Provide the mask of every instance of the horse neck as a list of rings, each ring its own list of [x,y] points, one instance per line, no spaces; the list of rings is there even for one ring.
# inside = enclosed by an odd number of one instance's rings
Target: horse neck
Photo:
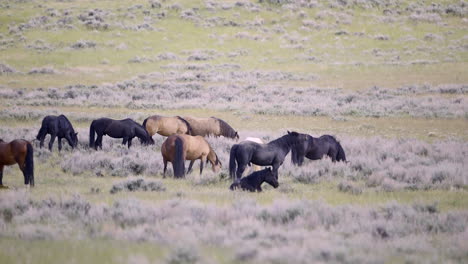
[[[290,136],[288,135],[286,135],[279,138],[268,143],[267,145],[273,145],[280,146],[285,150],[288,152],[290,151],[292,144],[290,141]]]
[[[146,139],[147,138],[147,134],[146,130],[139,126],[135,126],[135,134],[138,138],[142,139]]]
[[[213,165],[211,166],[215,166],[217,162],[216,163],[217,159],[217,156],[213,149],[210,146],[210,152],[208,154],[207,158],[210,162]]]

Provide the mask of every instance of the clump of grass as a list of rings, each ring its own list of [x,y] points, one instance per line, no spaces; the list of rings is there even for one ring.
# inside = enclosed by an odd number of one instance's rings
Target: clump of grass
[[[165,191],[166,189],[162,183],[161,181],[149,181],[142,178],[137,178],[139,179],[131,179],[123,181],[120,182],[112,186],[110,193],[113,194],[123,191],[128,191],[132,192],[137,191],[147,191],[158,192]]]

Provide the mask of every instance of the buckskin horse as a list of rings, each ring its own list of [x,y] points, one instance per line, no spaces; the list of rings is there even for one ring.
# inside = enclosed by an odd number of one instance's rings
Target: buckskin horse
[[[221,167],[221,163],[219,160],[217,155],[206,140],[201,136],[192,136],[184,134],[170,135],[163,143],[161,147],[161,151],[163,158],[164,166],[163,177],[165,177],[168,162],[171,162],[173,166],[174,178],[180,178],[185,177],[185,160],[191,160],[188,171],[190,172],[195,161],[195,160],[200,159],[200,175],[202,174],[204,163],[209,161],[211,164],[214,172],[217,172]]]

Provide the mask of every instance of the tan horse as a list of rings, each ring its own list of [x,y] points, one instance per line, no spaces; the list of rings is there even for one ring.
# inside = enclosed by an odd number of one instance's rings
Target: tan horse
[[[191,160],[188,171],[190,172],[195,161],[195,160],[200,159],[200,176],[202,173],[204,163],[209,161],[211,164],[214,172],[217,172],[221,167],[221,163],[219,160],[217,155],[206,140],[200,136],[193,136],[182,134],[169,136],[164,142],[161,147],[161,152],[163,157],[164,167],[163,175],[164,179],[167,167],[167,162],[171,162],[173,165],[174,177],[179,178],[185,177],[185,160]]]
[[[0,139],[0,188],[9,188],[4,186],[2,181],[3,179],[3,169],[5,165],[7,166],[11,165],[18,164],[24,176],[25,184],[30,184],[30,186],[34,186],[34,172],[33,149],[31,143],[25,140],[14,140],[9,143],[7,143]]]
[[[163,136],[169,136],[175,134],[187,134],[191,135],[192,133],[191,128],[188,122],[182,118],[178,116],[173,117],[169,117],[157,115],[153,115],[144,120],[142,125],[147,131],[151,137],[157,133]]]
[[[192,129],[192,135],[207,136],[216,136],[214,137],[222,136],[238,140],[239,138],[238,132],[233,129],[229,124],[224,121],[220,119],[215,117],[203,118],[185,116],[181,118],[186,120],[190,125]]]

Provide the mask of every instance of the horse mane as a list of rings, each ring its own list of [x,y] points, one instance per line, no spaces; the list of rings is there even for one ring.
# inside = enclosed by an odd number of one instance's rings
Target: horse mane
[[[231,138],[235,138],[236,136],[236,132],[228,123],[223,120],[216,117],[210,117],[218,121],[221,135],[227,137]]]
[[[292,135],[293,136],[297,136],[300,134],[297,132],[289,132],[288,130],[288,134],[282,136],[274,140],[267,143],[268,145],[273,144],[278,145],[278,144],[286,141],[286,139],[285,138]]]
[[[192,128],[189,122],[180,116],[177,116],[177,118],[186,124],[188,130],[188,134],[190,135],[194,135],[193,134]]]
[[[145,119],[142,124],[142,127],[145,128],[146,131],[146,125],[147,121],[149,118],[149,117]]]
[[[72,130],[73,134],[75,132],[73,127],[71,123],[67,117],[64,115],[62,114],[57,117],[59,118],[63,118],[66,122],[68,126],[69,124],[69,128]]]

